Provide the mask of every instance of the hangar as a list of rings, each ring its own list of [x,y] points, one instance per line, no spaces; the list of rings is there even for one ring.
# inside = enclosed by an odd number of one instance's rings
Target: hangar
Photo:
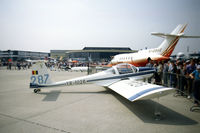
[[[65,60],[75,60],[84,62],[89,60],[87,59],[91,59],[93,61],[98,62],[98,61],[102,62],[106,61],[104,62],[110,61],[112,57],[118,54],[127,53],[132,53],[137,51],[132,49],[128,47],[85,47],[81,50],[51,50],[50,53],[51,57],[54,58],[58,59],[63,58]]]

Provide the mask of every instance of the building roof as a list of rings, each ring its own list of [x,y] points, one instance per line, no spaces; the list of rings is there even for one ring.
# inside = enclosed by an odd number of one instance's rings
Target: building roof
[[[83,50],[133,50],[131,48],[127,47],[84,47]]]

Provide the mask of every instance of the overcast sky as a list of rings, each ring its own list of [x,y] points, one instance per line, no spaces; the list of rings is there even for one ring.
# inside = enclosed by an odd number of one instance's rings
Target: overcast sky
[[[128,47],[135,50],[142,49],[146,47],[151,48],[158,47],[163,40],[162,38],[156,37],[149,34],[152,32],[161,32],[170,33],[178,24],[189,23],[184,33],[187,35],[200,35],[200,0],[0,0],[0,50],[23,50],[48,52],[54,49],[62,50],[77,49],[81,49],[84,47]],[[173,54],[180,52],[186,52],[189,45],[190,49],[190,52],[200,51],[200,39],[181,39],[175,49]]]

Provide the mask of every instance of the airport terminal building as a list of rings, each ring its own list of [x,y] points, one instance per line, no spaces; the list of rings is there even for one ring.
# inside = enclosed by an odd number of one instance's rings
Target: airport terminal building
[[[127,53],[132,53],[137,51],[132,49],[128,47],[85,47],[81,50],[51,50],[50,53],[52,58],[68,60],[75,60],[85,62],[89,59],[92,61],[97,62],[105,62],[110,61],[112,57],[118,54]]]
[[[24,61],[25,59],[38,60],[48,58],[50,55],[50,53],[42,52],[25,51],[16,50],[8,50],[4,51],[0,51],[0,60],[3,61],[8,61],[9,59],[13,61]]]

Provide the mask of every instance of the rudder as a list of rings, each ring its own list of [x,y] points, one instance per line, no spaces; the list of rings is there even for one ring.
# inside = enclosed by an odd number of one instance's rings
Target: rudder
[[[36,62],[34,65],[33,63],[32,70],[32,74],[30,80],[30,88],[38,88],[38,84],[39,85],[51,84],[52,82],[50,78],[50,76],[48,72],[47,68],[44,62],[40,61]]]

